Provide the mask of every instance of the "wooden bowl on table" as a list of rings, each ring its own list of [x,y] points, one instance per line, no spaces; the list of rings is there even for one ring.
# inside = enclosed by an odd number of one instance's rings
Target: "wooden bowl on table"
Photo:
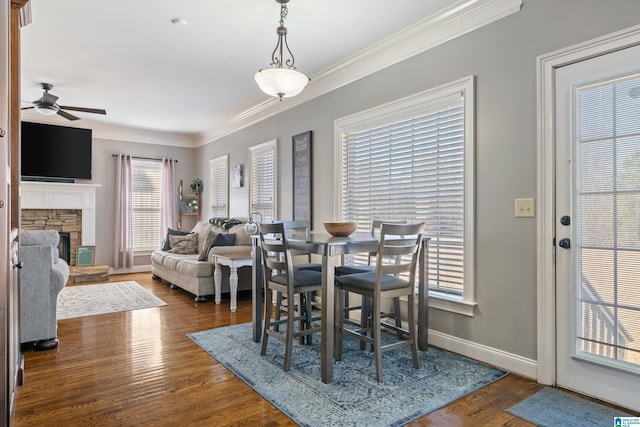
[[[327,232],[333,236],[338,237],[345,237],[350,235],[356,230],[357,226],[357,222],[323,222],[324,226]]]

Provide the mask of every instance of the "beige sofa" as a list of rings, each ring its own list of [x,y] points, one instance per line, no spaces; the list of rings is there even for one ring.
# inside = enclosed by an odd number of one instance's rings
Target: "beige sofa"
[[[190,232],[197,236],[197,252],[186,254],[162,250],[155,250],[151,255],[152,273],[155,278],[160,278],[168,282],[172,285],[183,289],[193,294],[197,302],[203,302],[215,295],[213,276],[214,272],[213,257],[216,254],[243,253],[251,252],[251,237],[244,229],[244,224],[238,224],[226,228],[212,224],[208,221],[199,221]],[[231,246],[214,246],[209,250],[207,258],[203,261],[201,254],[206,250],[205,246],[208,242],[208,238],[218,234],[235,234],[235,243]],[[223,268],[221,293],[230,292],[229,281],[229,273],[228,268]],[[244,290],[251,289],[250,273],[239,281],[238,290]],[[216,301],[220,301],[220,295],[216,295]]]

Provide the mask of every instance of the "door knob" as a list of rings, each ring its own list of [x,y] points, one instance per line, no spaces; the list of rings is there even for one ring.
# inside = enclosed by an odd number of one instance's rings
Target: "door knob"
[[[568,249],[571,247],[570,240],[569,238],[564,238],[559,241],[559,245],[561,248]]]
[[[571,225],[570,224],[570,216],[566,215],[565,215],[560,218],[560,223],[565,226]]]

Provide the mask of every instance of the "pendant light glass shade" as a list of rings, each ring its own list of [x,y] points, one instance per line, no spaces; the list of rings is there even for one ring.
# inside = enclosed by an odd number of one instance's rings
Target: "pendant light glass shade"
[[[284,25],[288,12],[287,4],[290,0],[274,0],[281,5],[279,26],[275,29],[278,37],[276,46],[272,53],[271,64],[274,67],[270,69],[260,69],[254,76],[255,80],[263,92],[269,95],[279,97],[281,101],[282,98],[295,96],[301,92],[310,80],[307,76],[297,71],[295,65],[295,59],[288,45],[287,38],[288,30]]]
[[[293,69],[277,68],[259,70],[255,75],[255,79],[261,90],[267,94],[273,96],[277,96],[280,98],[292,97],[300,93],[309,82],[309,78],[303,74]]]

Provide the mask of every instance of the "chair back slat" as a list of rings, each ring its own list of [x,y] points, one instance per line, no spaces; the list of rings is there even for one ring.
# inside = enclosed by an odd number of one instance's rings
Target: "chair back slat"
[[[397,275],[403,273],[408,273],[408,280],[407,287],[413,287],[415,282],[415,275],[417,263],[424,227],[424,223],[410,224],[401,224],[383,223],[381,227],[381,232],[376,261],[376,277],[375,292],[379,294],[380,288],[380,277],[385,274],[392,275]]]
[[[290,261],[292,256],[288,247],[285,229],[282,223],[258,223],[259,230],[260,244],[262,252],[262,258],[264,270],[264,279],[269,281],[274,271],[282,273],[286,273],[287,284],[292,276],[292,267]]]

